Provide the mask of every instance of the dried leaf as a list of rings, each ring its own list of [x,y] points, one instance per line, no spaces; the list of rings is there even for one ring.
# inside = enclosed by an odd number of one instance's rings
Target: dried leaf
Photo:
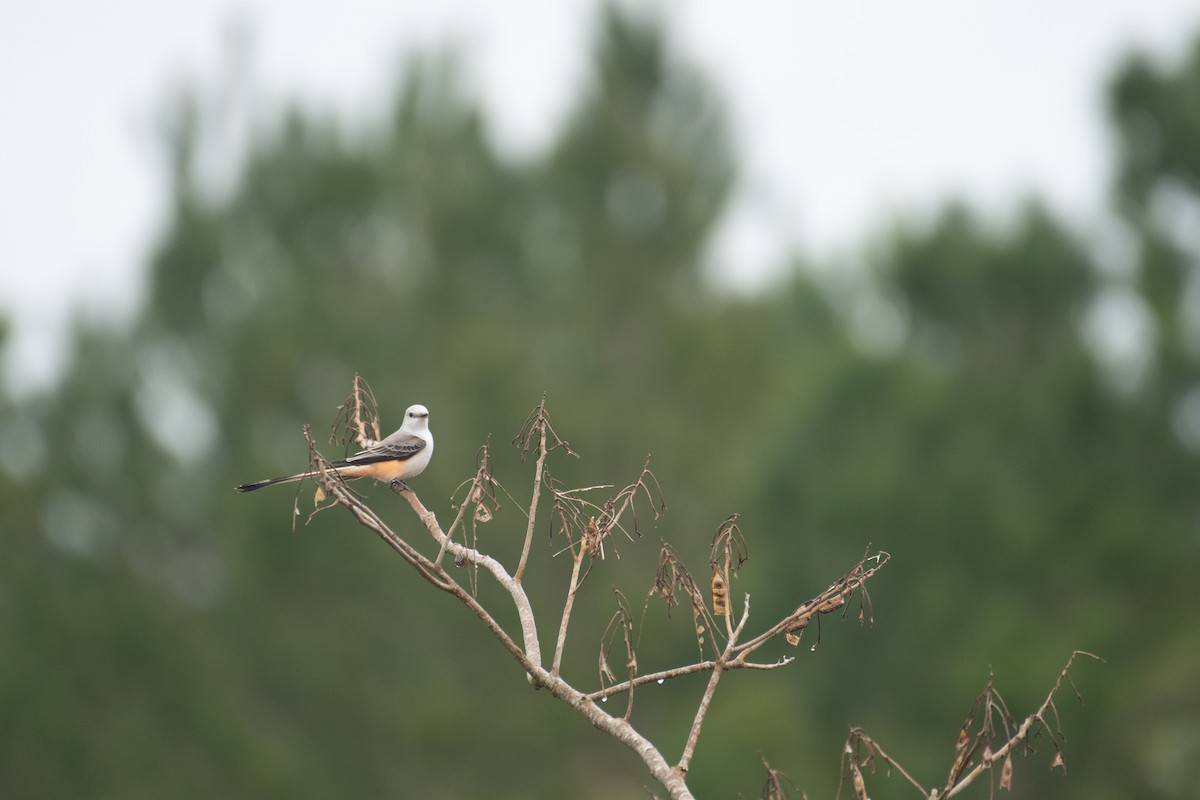
[[[599,655],[599,671],[603,679],[607,681],[614,681],[615,677],[609,665],[607,657],[605,653],[602,650]]]
[[[951,767],[947,783],[949,785],[956,783],[969,763],[971,751],[965,749],[960,751]]]
[[[999,784],[1001,789],[1011,790],[1012,786],[1013,767],[1011,753],[1005,759],[1002,766],[1000,780]]]
[[[583,548],[585,552],[594,555],[598,552],[599,546],[602,538],[600,529],[594,517],[588,519],[583,532]]]
[[[856,797],[860,800],[869,800],[865,787],[865,781],[860,770],[856,764],[852,762],[853,778],[853,784]]]

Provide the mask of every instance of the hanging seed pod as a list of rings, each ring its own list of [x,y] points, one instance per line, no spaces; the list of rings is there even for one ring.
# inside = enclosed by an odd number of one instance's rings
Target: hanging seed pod
[[[720,571],[714,570],[711,582],[711,595],[713,614],[718,617],[723,617],[728,616],[729,612],[728,593],[728,583],[726,578]]]

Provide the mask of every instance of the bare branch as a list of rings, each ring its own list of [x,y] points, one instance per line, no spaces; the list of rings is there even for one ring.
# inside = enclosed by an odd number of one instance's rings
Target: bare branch
[[[873,555],[866,555],[849,571],[824,591],[805,603],[764,632],[737,647],[737,652],[742,656],[747,655],[770,640],[782,634],[786,635],[788,642],[794,646],[798,643],[803,632],[813,617],[843,609],[843,617],[848,610],[847,603],[856,592],[860,594],[859,622],[873,622],[873,616],[870,612],[870,601],[864,584],[891,558],[886,551],[880,551]]]
[[[622,489],[615,497],[606,504],[603,526],[610,529],[620,527],[620,520],[626,511],[630,512],[633,518],[633,534],[641,536],[637,524],[636,501],[639,496],[644,497],[656,520],[666,511],[666,504],[657,478],[649,468],[650,457],[648,456],[636,481]]]
[[[587,698],[597,702],[637,687],[651,683],[661,684],[671,679],[714,669],[718,662],[714,660],[706,660],[687,665],[638,676],[630,681],[615,684],[604,689],[586,694]],[[742,669],[769,671],[785,666],[795,660],[793,656],[786,656],[773,663],[762,663],[740,660],[727,662],[723,668],[727,671]]]
[[[1051,767],[1062,767],[1065,771],[1065,763],[1058,743],[1061,739],[1061,730],[1049,726],[1046,721],[1046,712],[1054,707],[1054,700],[1064,681],[1070,683],[1078,700],[1082,703],[1082,698],[1069,676],[1069,671],[1077,657],[1084,656],[1102,662],[1100,657],[1085,651],[1076,650],[1072,653],[1045,699],[1036,711],[1028,716],[1003,744],[996,748],[985,749],[984,756],[973,767],[954,782],[948,784],[939,797],[950,798],[960,793],[985,771],[990,771],[1000,758],[1008,762],[1013,749],[1045,729],[1056,750],[1056,754]],[[1006,770],[1011,782],[1011,764],[1006,764],[1002,772],[1002,781]],[[1006,708],[1003,712],[1009,719]]]
[[[1028,750],[1028,740],[1045,731],[1057,750],[1050,767],[1066,769],[1059,743],[1063,736],[1059,727],[1050,728],[1046,715],[1051,712],[1057,717],[1054,701],[1064,682],[1071,685],[1078,699],[1083,702],[1068,673],[1077,657],[1084,656],[1103,662],[1099,657],[1084,651],[1074,651],[1039,708],[1017,725],[995,687],[991,674],[984,690],[973,702],[955,743],[955,756],[945,785],[940,789],[925,790],[894,758],[888,755],[862,728],[852,728],[843,749],[843,766],[839,790],[848,777],[852,780],[857,796],[866,797],[861,767],[873,767],[876,758],[901,775],[927,800],[944,800],[958,795],[985,772],[994,778],[995,767],[1000,764],[999,785],[1001,789],[1011,789],[1013,770],[1012,757],[1017,747],[1024,744]]]
[[[690,762],[697,744],[700,732],[713,696],[724,670],[726,660],[723,655],[714,664],[707,684],[691,726],[687,740],[679,761],[675,768],[681,774],[686,775],[690,767]]]
[[[896,761],[890,756],[861,728],[852,727],[843,748],[842,773],[837,796],[840,797],[841,786],[848,774],[854,779],[856,795],[862,793],[859,787],[863,786],[864,782],[861,772],[861,766],[873,767],[873,760],[877,757],[886,764],[889,769],[897,772],[924,796],[928,797],[929,793]]]
[[[556,676],[559,672],[564,651],[568,626],[576,595],[581,584],[580,571],[585,556],[592,558],[602,545],[599,529],[594,520],[590,519],[585,527],[579,547],[575,548],[569,586],[561,618],[552,665],[552,671]]]
[[[521,443],[521,457],[524,462],[536,438],[537,457],[532,495],[529,509],[527,530],[518,566],[513,578],[520,582],[527,564],[536,523],[536,516],[546,459],[550,450],[562,447],[570,454],[578,457],[570,448],[568,444],[557,436],[545,408],[546,396],[544,393],[541,401],[528,417],[521,431],[513,441]]]
[[[595,702],[569,685],[560,677],[538,667],[533,672],[534,685],[547,689],[555,696],[580,712],[597,728],[612,736],[635,752],[647,766],[653,777],[667,789],[672,800],[687,800],[693,797],[686,784],[685,776],[671,767],[651,742],[635,730],[626,718],[609,715]]]
[[[767,664],[749,659],[758,648],[781,636],[794,647],[812,620],[837,611],[845,618],[857,593],[859,623],[873,623],[872,603],[866,584],[890,558],[887,552],[866,550],[859,562],[826,589],[760,633],[742,642],[750,616],[750,596],[746,595],[735,625],[730,589],[749,553],[736,513],[722,521],[710,545],[709,603],[694,577],[670,545],[662,542],[653,584],[641,613],[644,622],[650,600],[656,594],[665,601],[669,618],[675,605],[688,602],[700,657],[696,662],[639,676],[634,615],[623,593],[614,588],[617,607],[602,636],[598,658],[600,690],[585,694],[564,681],[560,673],[570,621],[583,583],[605,556],[605,546],[618,530],[631,539],[639,535],[637,500],[646,500],[656,520],[665,509],[660,486],[646,461],[637,479],[600,505],[586,498],[587,493],[612,486],[569,488],[550,476],[548,455],[557,448],[576,455],[552,429],[544,394],[517,436],[522,462],[535,452],[534,481],[523,544],[515,572],[478,549],[478,526],[491,520],[498,510],[497,489],[508,494],[491,473],[490,439],[480,449],[474,476],[458,486],[455,518],[447,533],[407,485],[399,481],[390,487],[407,501],[438,549],[432,560],[383,521],[316,449],[307,426],[305,432],[317,488],[315,513],[334,504],[342,505],[433,586],[458,598],[488,629],[524,670],[532,687],[546,690],[635,752],[674,800],[692,797],[685,781],[705,722],[723,673],[734,670],[774,670],[795,660],[791,655]],[[927,800],[954,797],[985,772],[1004,789],[1012,786],[1013,752],[1044,732],[1055,747],[1052,768],[1064,767],[1056,696],[1065,682],[1080,696],[1068,672],[1077,656],[1092,654],[1074,651],[1040,708],[1018,725],[991,679],[970,708],[955,745],[955,754],[943,788],[926,790],[860,728],[852,728],[844,746],[839,790],[849,781],[858,800],[867,800],[865,768],[873,769],[877,761],[899,774]],[[523,583],[544,488],[550,497],[550,536],[561,530],[573,562],[549,670],[543,664],[534,612]],[[655,746],[631,725],[634,694],[637,687],[708,671],[709,675],[677,763],[672,766]],[[368,384],[356,375],[352,394],[340,407],[334,429],[366,446],[379,437],[377,406]],[[511,636],[476,596],[476,580],[481,568],[510,596],[517,613],[520,637]],[[763,760],[768,775],[761,796],[774,800],[788,797],[790,780]],[[622,692],[627,695],[623,715],[608,714],[600,705]],[[443,566],[447,555],[470,572],[466,587]]]
[[[676,768],[682,774],[686,774],[690,766],[690,762],[706,715],[717,686],[734,650],[738,636],[744,628],[749,616],[749,595],[746,595],[743,607],[743,612],[737,628],[731,631],[725,649],[714,665],[707,685],[694,718],[685,747]]]

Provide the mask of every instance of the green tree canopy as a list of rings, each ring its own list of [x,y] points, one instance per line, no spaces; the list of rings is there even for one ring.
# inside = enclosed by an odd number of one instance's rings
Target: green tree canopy
[[[508,442],[544,391],[559,431],[584,458],[555,462],[556,475],[623,486],[650,453],[670,510],[606,564],[584,602],[598,634],[611,612],[609,585],[635,596],[650,586],[659,535],[699,565],[718,522],[736,510],[750,539],[750,562],[733,592],[749,591],[765,615],[820,590],[872,542],[894,555],[874,589],[875,629],[830,624],[791,669],[732,680],[690,775],[703,796],[749,795],[762,783],[760,753],[817,797],[832,795],[844,726],[859,723],[930,783],[945,769],[959,723],[990,668],[1015,714],[1034,707],[1073,647],[1108,658],[1077,676],[1087,707],[1062,708],[1070,776],[1050,772],[1045,761],[1018,762],[1017,790],[1027,796],[1184,798],[1199,781],[1200,619],[1192,585],[1200,563],[1195,442],[1184,435],[1196,418],[1196,239],[1177,223],[1196,207],[1200,54],[1166,69],[1136,57],[1122,65],[1109,95],[1120,146],[1114,199],[1138,256],[1124,288],[1154,319],[1154,368],[1132,393],[1112,392],[1084,332],[1090,311],[1114,280],[1079,236],[1036,202],[1004,229],[953,203],[928,228],[894,230],[864,248],[857,280],[799,264],[756,297],[726,297],[705,284],[699,265],[737,172],[721,100],[701,73],[674,56],[660,23],[611,7],[600,16],[590,76],[552,145],[522,162],[500,156],[455,55],[416,56],[407,63],[388,114],[377,127],[351,132],[323,114],[295,108],[260,132],[228,196],[201,192],[195,153],[213,120],[186,99],[172,107],[167,145],[175,177],[169,221],[149,263],[146,303],[125,329],[78,328],[70,364],[55,389],[28,401],[0,395],[0,644],[0,795],[17,797],[642,796],[647,778],[619,748],[528,693],[513,667],[453,604],[430,593],[349,520],[327,513],[291,533],[291,494],[234,495],[233,484],[292,471],[306,461],[302,424],[320,436],[358,371],[371,380],[387,425],[412,401],[430,406],[438,457],[413,486],[440,516],[489,433],[500,479],[524,473]],[[647,725],[669,742],[685,734],[692,685],[664,690]],[[501,518],[479,531],[497,551],[518,547],[516,506],[502,500]],[[645,645],[649,660],[689,641],[651,613]],[[561,597],[552,554],[542,547],[529,590]],[[584,645],[567,670],[595,670]],[[388,493],[362,486],[390,514]]]

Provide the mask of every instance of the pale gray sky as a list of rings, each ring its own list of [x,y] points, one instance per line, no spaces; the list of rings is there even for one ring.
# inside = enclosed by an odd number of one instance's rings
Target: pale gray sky
[[[901,210],[917,218],[951,193],[962,196],[1000,216],[1024,193],[1037,193],[1079,225],[1095,224],[1101,213],[1110,160],[1101,100],[1101,87],[1118,54],[1137,44],[1172,57],[1200,27],[1200,7],[1184,0],[863,0],[835,3],[800,0],[662,0],[675,46],[717,83],[729,104],[744,172],[739,193],[710,256],[724,283],[758,286],[791,246],[819,255],[845,252]],[[118,319],[136,305],[146,251],[163,221],[165,183],[156,131],[158,108],[173,87],[190,80],[215,91],[228,77],[227,32],[237,26],[252,32],[248,91],[269,109],[289,99],[336,110],[358,123],[382,113],[404,51],[414,45],[460,44],[503,149],[515,153],[534,152],[554,132],[586,69],[596,0],[341,0],[335,4],[307,0],[108,0],[46,0],[0,5],[0,312],[18,326],[6,373],[20,386],[40,384],[55,372],[61,330],[79,307],[102,319]]]

